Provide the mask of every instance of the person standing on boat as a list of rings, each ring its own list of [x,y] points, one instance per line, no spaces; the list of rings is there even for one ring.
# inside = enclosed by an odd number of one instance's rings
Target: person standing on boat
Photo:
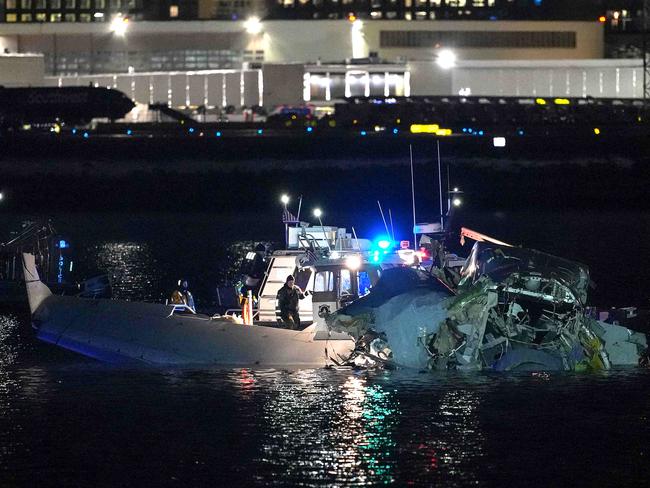
[[[178,288],[173,292],[171,297],[169,303],[173,304],[177,304],[186,305],[190,309],[192,313],[196,313],[194,300],[192,295],[188,288],[188,284],[187,280],[178,280]]]
[[[307,292],[303,292],[295,283],[295,278],[290,274],[286,279],[285,283],[282,288],[278,291],[277,296],[278,304],[282,321],[287,327],[295,330],[300,328],[300,319],[298,311],[299,300],[304,299]]]

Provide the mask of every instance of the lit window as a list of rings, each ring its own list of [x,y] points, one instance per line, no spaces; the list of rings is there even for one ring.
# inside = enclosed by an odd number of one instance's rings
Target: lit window
[[[46,7],[46,0],[37,0],[33,3],[35,3],[35,8],[38,9],[45,9]]]
[[[178,5],[171,5],[169,8],[169,17],[172,18],[177,18],[179,14],[179,9]]]
[[[60,9],[61,7],[61,0],[50,0],[50,7],[53,9]]]
[[[404,0],[404,7],[409,8],[412,6],[412,0]]]
[[[82,9],[90,9],[91,3],[91,1],[89,0],[79,0],[79,7]]]
[[[11,23],[17,22],[17,15],[18,14],[12,13],[6,15],[6,22]]]
[[[17,7],[17,0],[7,0],[6,3],[6,9],[16,9]],[[15,23],[15,20],[14,21]]]
[[[74,0],[65,0],[65,8],[70,9],[74,9],[76,5],[76,1]]]
[[[92,19],[90,14],[88,13],[83,13],[79,14],[79,21],[82,22],[91,22]]]
[[[105,0],[95,0],[95,8],[100,9],[104,9],[105,7]]]
[[[45,13],[36,13],[35,18],[36,21],[39,22],[46,22],[47,20],[47,14]]]
[[[410,12],[405,12],[404,17],[405,20],[412,20],[412,13]]]
[[[76,14],[72,13],[66,13],[64,17],[64,20],[67,22],[76,22]]]
[[[33,18],[32,19],[32,14],[26,13],[28,14],[21,14],[20,20],[22,21],[20,22],[32,22]]]
[[[21,8],[26,9],[30,9],[32,6],[32,1],[30,0],[21,0]]]
[[[50,22],[60,22],[62,21],[62,17],[61,13],[54,13],[50,15]]]
[[[372,19],[381,19],[382,17],[382,12],[378,11],[372,11],[371,14],[370,13]]]

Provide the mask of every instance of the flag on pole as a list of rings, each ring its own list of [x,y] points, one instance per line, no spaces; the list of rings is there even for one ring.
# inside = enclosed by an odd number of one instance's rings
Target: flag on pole
[[[298,218],[289,211],[289,210],[285,208],[283,212],[282,219],[283,223],[288,224],[295,224],[299,223],[299,222]]]

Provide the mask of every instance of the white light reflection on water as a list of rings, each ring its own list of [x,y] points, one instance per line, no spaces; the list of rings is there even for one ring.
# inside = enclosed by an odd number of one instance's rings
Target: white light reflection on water
[[[158,301],[162,299],[160,282],[161,278],[158,264],[150,249],[148,244],[129,242],[106,242],[86,249],[86,258],[100,270],[112,277],[113,296],[118,299],[152,301]]]
[[[264,474],[259,474],[266,484],[283,485],[301,482],[318,484],[327,483],[361,486],[394,482],[393,467],[395,442],[392,438],[399,413],[398,404],[393,394],[384,390],[381,385],[368,385],[366,378],[350,375],[343,383],[333,382],[320,370],[303,370],[279,376],[266,389],[271,391],[263,407],[264,424],[261,457],[257,460]],[[247,390],[250,378],[240,385],[243,390]]]

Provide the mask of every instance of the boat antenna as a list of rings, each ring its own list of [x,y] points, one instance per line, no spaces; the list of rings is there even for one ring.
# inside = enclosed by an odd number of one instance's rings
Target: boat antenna
[[[441,167],[440,146],[440,142],[441,141],[437,140],[437,150],[438,172],[438,176],[439,198],[440,216],[440,220],[441,228],[444,229],[444,222],[443,197],[442,187],[441,174]]]
[[[303,197],[304,196],[300,195],[299,200],[298,210],[296,218],[297,222],[296,226],[298,226],[300,223],[300,216],[302,201]]]
[[[382,218],[385,228],[387,234],[390,238],[390,234],[387,223],[379,200],[377,201],[379,208],[380,214]]]
[[[413,226],[414,248],[418,247],[417,246],[416,223],[416,213],[415,198],[414,177],[413,156],[412,149],[412,145],[409,143],[410,164],[411,176],[411,184],[412,202],[413,222]]]
[[[393,241],[395,241],[394,230],[392,215],[391,209],[390,208],[388,209],[390,225],[391,229],[391,237]]]
[[[360,247],[357,235],[354,227],[352,227],[352,231],[356,244],[358,250],[360,250]]]

